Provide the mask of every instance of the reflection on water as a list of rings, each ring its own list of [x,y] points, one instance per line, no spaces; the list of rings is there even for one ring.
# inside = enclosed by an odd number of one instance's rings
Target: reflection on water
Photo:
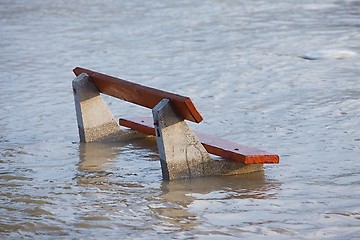
[[[143,139],[137,139],[131,142],[117,143],[79,143],[79,160],[78,168],[79,170],[77,176],[79,185],[89,187],[107,187],[104,183],[109,181],[113,176],[124,178],[127,176],[133,176],[135,178],[140,175],[139,172],[143,169],[134,169],[138,166],[132,163],[131,157],[140,157],[132,152],[137,151],[138,151],[142,157],[139,161],[146,161],[152,165],[147,167],[155,169],[158,168],[158,156],[156,146],[156,142],[154,137],[147,137]],[[136,187],[136,184],[128,183],[123,185]],[[120,185],[123,183],[111,183]],[[129,156],[131,153],[134,155]]]
[[[223,201],[241,199],[264,199],[276,197],[273,190],[281,186],[279,183],[267,181],[263,172],[257,172],[239,176],[214,177],[180,180],[162,183],[161,188],[162,192],[160,196],[152,197],[153,202],[148,206],[155,214],[156,218],[160,220],[159,227],[172,227],[171,229],[175,231],[189,231],[202,223],[197,214],[198,208],[194,202],[198,200],[206,202],[215,200],[219,202]]]
[[[1,0],[0,8],[0,239],[36,239],[224,239],[356,239],[359,235],[359,200],[360,102],[359,78],[360,72],[360,6],[357,0],[251,1],[150,1],[79,0],[76,7],[69,1]],[[192,97],[204,120],[201,124],[190,124],[197,130],[279,154],[282,160],[279,165],[265,166],[264,171],[250,175],[163,182],[154,139],[115,144],[79,144],[71,84],[74,66],[82,66],[158,88]],[[105,98],[116,116],[151,116],[148,110],[110,98]]]
[[[112,168],[113,163],[118,155],[121,154],[121,147],[117,147],[115,144],[105,143],[82,143],[79,145],[80,151],[79,153],[80,159],[78,166],[79,168],[79,173],[77,179],[80,186],[91,187],[107,187],[103,184],[106,180],[108,175],[113,173],[109,171],[106,171]]]
[[[228,201],[246,199],[269,199],[276,198],[276,189],[280,189],[281,183],[267,180],[263,171],[239,176],[214,177],[168,181],[161,181],[161,174],[155,139],[151,137],[131,142],[131,146],[125,143],[80,143],[79,148],[79,154],[80,160],[78,166],[79,171],[76,178],[78,185],[85,188],[94,189],[93,193],[102,194],[111,192],[115,193],[116,202],[107,196],[94,206],[98,206],[96,211],[91,211],[81,216],[82,222],[75,226],[85,228],[103,227],[102,221],[111,221],[110,212],[121,212],[123,220],[129,218],[134,220],[135,209],[143,213],[143,217],[153,219],[153,229],[159,234],[191,232],[201,225],[202,221],[198,219],[196,211],[202,208],[194,207],[197,201]],[[129,148],[142,151],[143,156],[141,158],[143,162],[141,168],[148,168],[152,165],[153,171],[157,171],[155,183],[149,184],[145,176],[139,176],[143,169],[138,169],[134,171],[131,165],[136,165],[135,161],[122,162],[121,154],[127,157]],[[149,161],[144,161],[147,155]],[[138,226],[140,230],[144,226]],[[99,212],[104,212],[100,216]]]

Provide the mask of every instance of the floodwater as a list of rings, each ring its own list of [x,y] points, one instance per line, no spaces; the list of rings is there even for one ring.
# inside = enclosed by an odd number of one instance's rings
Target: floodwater
[[[1,0],[0,5],[0,239],[36,238],[40,239],[228,239],[360,239],[360,1],[343,0],[255,1],[220,0],[214,1],[135,1],[67,0],[43,1]],[[170,182],[163,181],[155,141],[150,139],[121,143],[79,143],[71,83],[73,78],[72,69],[78,65],[150,86],[190,96],[205,119],[201,124],[191,124],[191,128],[281,155],[280,165],[266,165],[263,172],[239,176],[203,178]],[[111,98],[105,98],[116,117],[150,115],[151,111]]]

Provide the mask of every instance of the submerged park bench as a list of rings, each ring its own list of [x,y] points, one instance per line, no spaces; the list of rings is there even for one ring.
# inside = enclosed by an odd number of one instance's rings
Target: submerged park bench
[[[279,163],[279,156],[262,151],[254,148],[248,147],[206,134],[193,132],[184,120],[200,123],[203,119],[190,98],[172,93],[148,87],[110,76],[87,69],[76,67],[73,71],[77,77],[73,81],[73,89],[80,140],[82,142],[115,141],[120,141],[152,135],[156,137],[163,178],[168,180],[216,175],[229,175],[261,171],[263,164]],[[153,118],[121,118],[118,124],[100,93],[148,108],[152,109]],[[221,157],[213,159],[210,154]],[[124,126],[131,130],[123,129]]]

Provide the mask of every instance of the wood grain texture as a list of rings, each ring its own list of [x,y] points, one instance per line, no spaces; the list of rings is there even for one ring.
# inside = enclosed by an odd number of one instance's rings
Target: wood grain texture
[[[73,71],[77,77],[79,75],[82,73],[88,74],[93,82],[100,92],[123,100],[129,102],[146,107],[151,109],[155,107],[162,99],[166,98],[170,100],[174,107],[183,118],[197,123],[201,122],[203,119],[201,115],[190,98],[176,94],[145,86],[121,79],[97,72],[84,68],[76,67]]]
[[[219,156],[225,159],[228,159],[243,163],[244,164],[270,164],[279,163],[279,156],[274,154],[268,153],[264,151],[254,148],[245,146],[229,141],[207,134],[196,132],[195,133],[207,151],[211,154]],[[121,118],[119,121],[120,125],[132,129],[151,135],[155,135],[155,131],[152,118]]]

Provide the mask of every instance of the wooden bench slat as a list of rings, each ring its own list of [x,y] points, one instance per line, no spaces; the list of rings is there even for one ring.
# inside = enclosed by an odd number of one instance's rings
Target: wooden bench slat
[[[107,75],[100,73],[87,69],[76,67],[73,71],[77,77],[80,73],[85,73],[89,75],[97,88],[100,92],[123,100],[143,106],[151,109],[155,107],[162,99],[166,98],[170,100],[174,107],[185,119],[198,123],[203,119],[201,115],[190,98],[188,97],[152,88],[141,85]]]
[[[209,135],[203,133],[195,132],[201,142],[207,151],[212,154],[219,156],[225,159],[229,159],[240,162],[244,164],[262,164],[279,163],[279,156],[262,151],[254,148],[248,147]],[[137,130],[144,133],[155,136],[155,131],[152,118],[126,118],[128,119],[121,118],[119,121],[120,125],[132,129]]]

